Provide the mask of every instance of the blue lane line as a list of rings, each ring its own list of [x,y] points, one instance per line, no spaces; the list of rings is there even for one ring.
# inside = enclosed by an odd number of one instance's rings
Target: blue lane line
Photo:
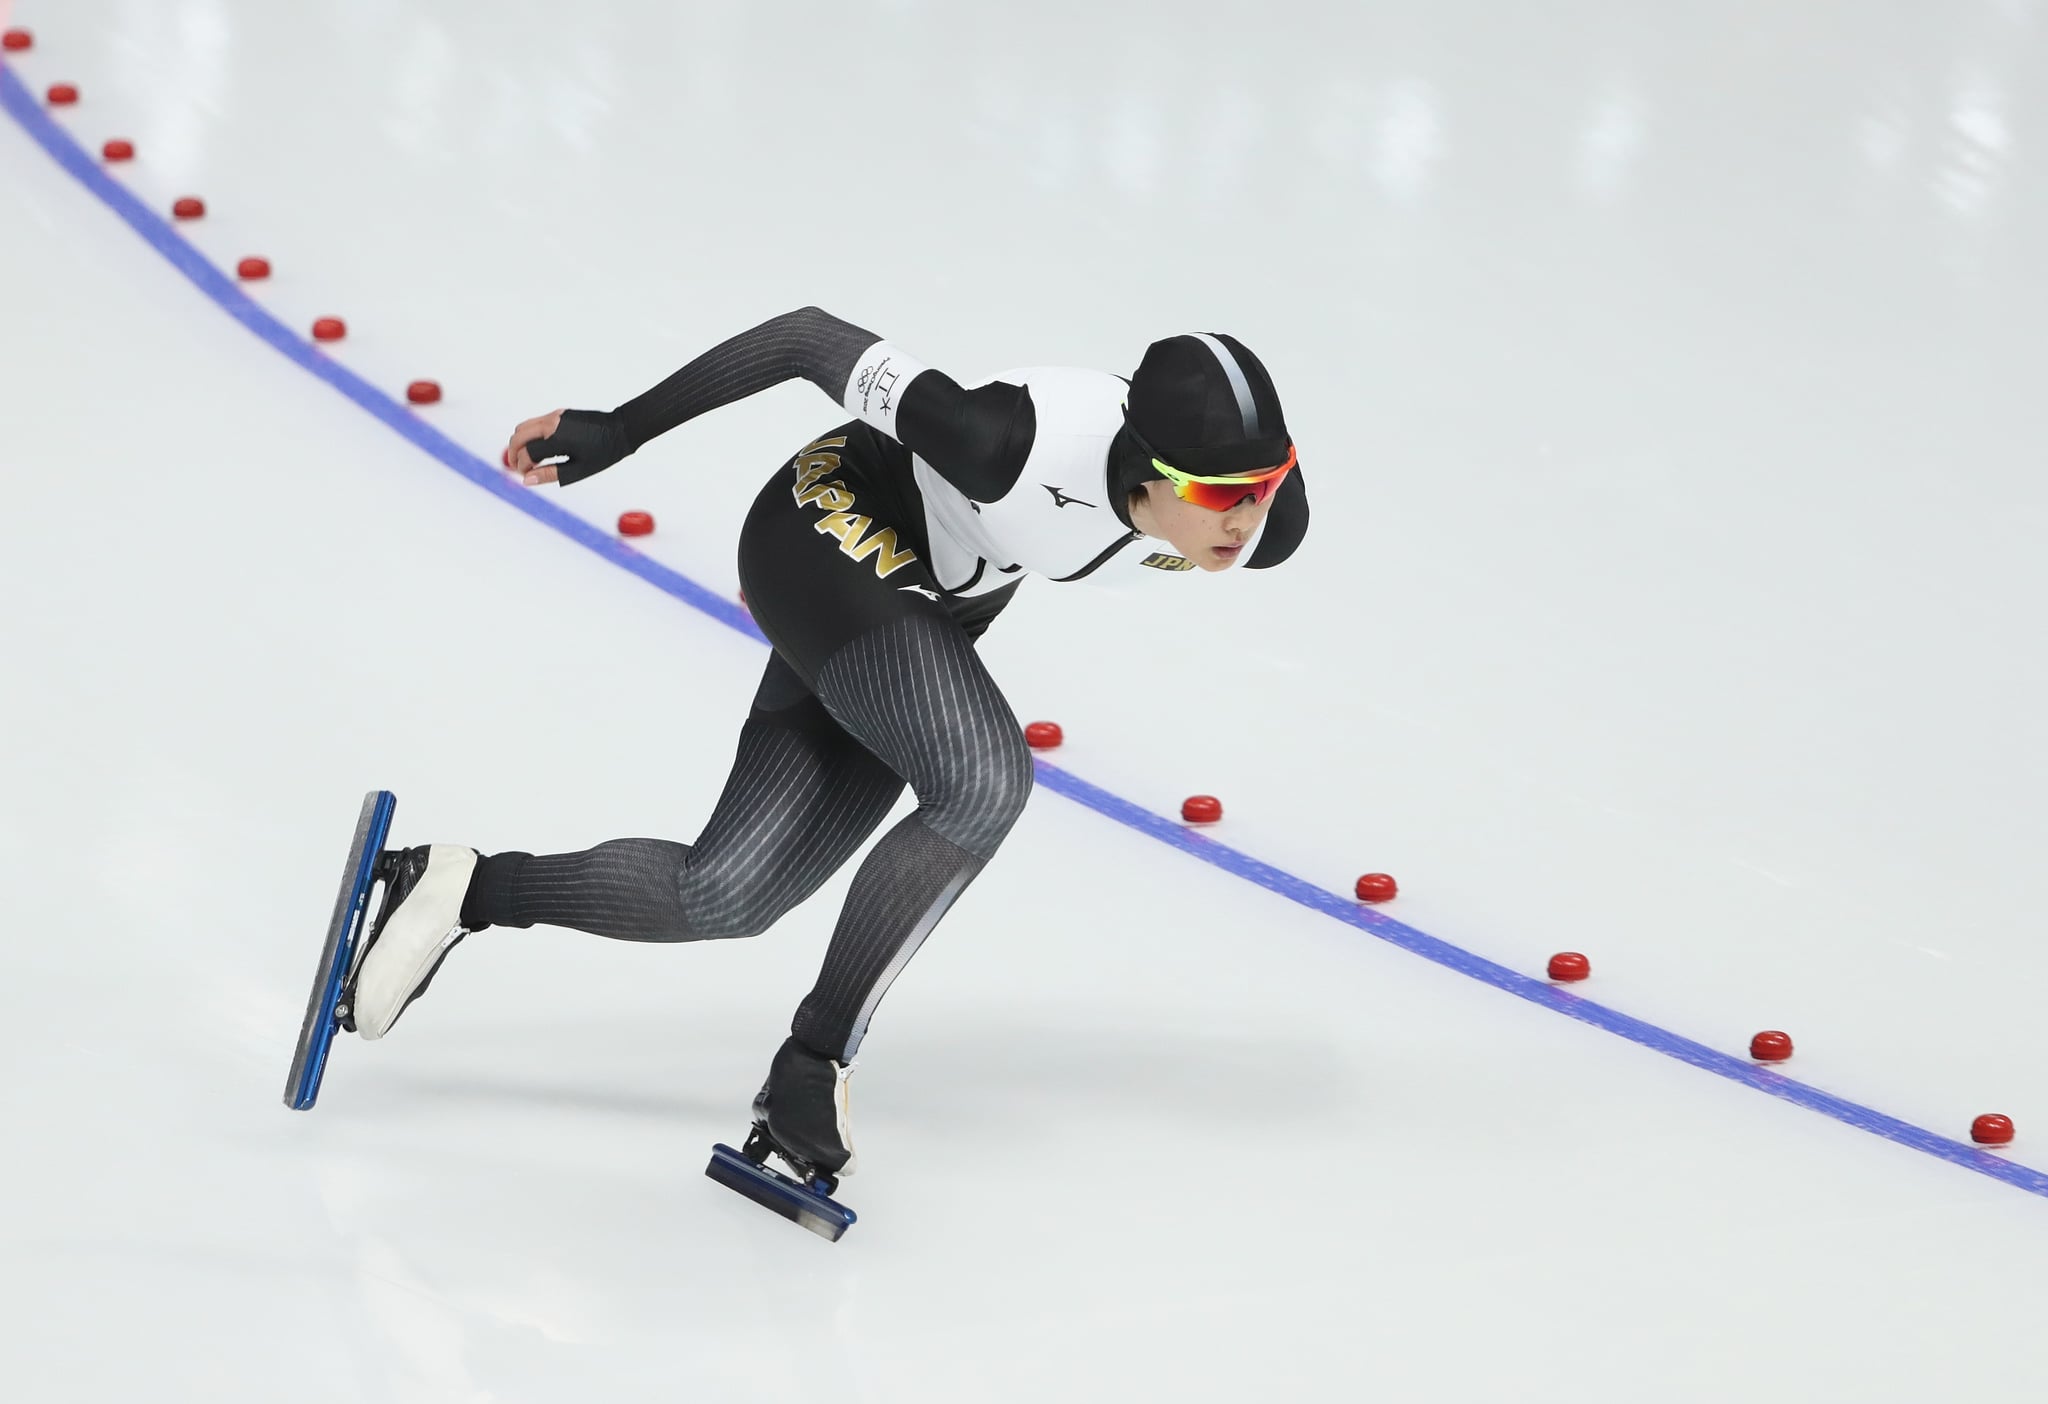
[[[2048,1175],[1814,1088],[1774,1070],[1719,1051],[1459,948],[1341,895],[1322,888],[1160,816],[1041,760],[1037,763],[1039,783],[1117,821],[1298,904],[1348,924],[1432,962],[1687,1063],[1893,1141],[1942,1158],[2048,1198]]]
[[[1327,915],[1452,970],[1710,1072],[2040,1196],[2048,1197],[2048,1175],[1977,1148],[1933,1133],[1703,1045],[1465,951],[1150,812],[1038,758],[1035,763],[1039,783],[1105,816],[1319,913]],[[393,398],[336,363],[273,317],[113,178],[52,119],[9,67],[0,62],[0,105],[46,151],[214,301],[266,342],[451,469],[532,517],[711,617],[763,643],[767,642],[744,609],[632,548],[511,479],[510,475],[461,448]]]
[[[509,473],[460,447],[399,402],[305,341],[247,295],[235,281],[212,265],[166,221],[105,172],[100,163],[58,126],[9,66],[0,65],[0,104],[32,138],[210,298],[269,345],[328,384],[447,467],[558,532],[706,614],[762,643],[767,642],[744,608],[663,565],[515,481]]]

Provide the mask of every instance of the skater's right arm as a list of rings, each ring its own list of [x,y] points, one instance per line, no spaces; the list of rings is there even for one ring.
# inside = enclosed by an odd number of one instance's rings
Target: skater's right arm
[[[1021,387],[996,384],[965,390],[950,378],[913,360],[874,334],[811,306],[772,319],[707,351],[648,391],[609,413],[568,410],[526,421],[514,433],[505,461],[531,485],[552,480],[570,485],[603,470],[666,431],[708,411],[794,378],[809,380],[870,424],[904,443],[967,495],[981,501],[996,501],[1014,484],[1030,448],[1035,420],[1029,396]]]

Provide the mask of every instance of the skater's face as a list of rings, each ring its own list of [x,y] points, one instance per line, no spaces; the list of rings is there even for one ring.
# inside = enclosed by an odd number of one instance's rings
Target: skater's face
[[[1132,502],[1132,524],[1147,536],[1167,540],[1181,556],[1206,571],[1223,571],[1237,563],[1247,542],[1263,520],[1275,498],[1271,494],[1261,503],[1248,494],[1234,506],[1220,512],[1180,500],[1168,482],[1156,480],[1147,483]]]

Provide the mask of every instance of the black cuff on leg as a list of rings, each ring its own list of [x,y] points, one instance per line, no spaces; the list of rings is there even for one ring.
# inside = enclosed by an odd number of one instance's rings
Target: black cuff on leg
[[[461,925],[473,932],[492,926],[529,927],[534,923],[518,919],[513,900],[513,886],[520,869],[531,854],[513,851],[479,858],[463,902],[460,918]]]

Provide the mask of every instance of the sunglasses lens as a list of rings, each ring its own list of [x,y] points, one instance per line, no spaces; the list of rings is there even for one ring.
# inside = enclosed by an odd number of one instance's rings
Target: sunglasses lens
[[[1276,490],[1285,477],[1284,473],[1263,480],[1246,483],[1215,483],[1187,482],[1175,484],[1176,495],[1184,501],[1214,511],[1228,511],[1249,497],[1254,503],[1262,503]]]
[[[1182,500],[1212,511],[1227,511],[1249,497],[1255,501],[1263,501],[1268,489],[1267,484],[1212,484],[1191,482],[1177,486],[1176,493]]]

